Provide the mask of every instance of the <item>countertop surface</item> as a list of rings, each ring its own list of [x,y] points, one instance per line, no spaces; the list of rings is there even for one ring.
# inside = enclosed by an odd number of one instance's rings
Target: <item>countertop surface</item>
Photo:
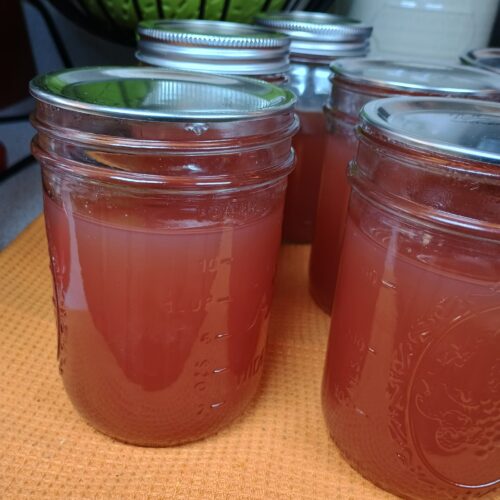
[[[56,360],[56,332],[51,297],[51,285],[46,244],[42,217],[38,219],[0,254],[0,451],[0,488],[2,498],[144,498],[149,497],[203,499],[217,498],[246,499],[266,498],[325,499],[380,499],[394,498],[361,477],[344,461],[328,435],[321,412],[320,389],[329,318],[314,305],[307,292],[307,246],[284,246],[281,253],[263,379],[258,395],[242,417],[215,436],[191,444],[168,448],[142,448],[119,443],[95,431],[80,418],[67,399],[58,372]]]

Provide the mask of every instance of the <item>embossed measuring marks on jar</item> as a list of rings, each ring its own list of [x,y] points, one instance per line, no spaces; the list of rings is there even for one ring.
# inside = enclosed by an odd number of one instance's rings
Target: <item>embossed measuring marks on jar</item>
[[[230,298],[227,294],[227,286],[222,285],[226,292],[221,295],[213,295],[219,287],[217,281],[227,281],[230,272],[233,258],[221,256],[203,259],[198,262],[200,279],[211,283],[208,293],[202,296],[198,296],[193,302],[189,302],[186,308],[178,307],[176,303],[178,299],[177,295],[170,294],[169,300],[165,303],[165,307],[170,315],[183,314],[202,315],[201,324],[198,335],[199,348],[195,346],[188,362],[193,367],[192,390],[198,401],[196,415],[202,418],[207,416],[207,411],[219,409],[225,404],[228,395],[224,389],[228,384],[223,376],[228,374],[227,346],[223,343],[231,335],[227,333],[217,333],[222,328],[227,328],[227,323],[223,319],[227,316]]]
[[[231,409],[237,402],[237,394],[258,379],[262,368],[264,345],[262,332],[263,322],[268,317],[270,304],[265,296],[252,304],[252,314],[237,318],[232,308],[239,307],[234,302],[238,297],[230,295],[234,285],[231,277],[233,266],[238,265],[230,254],[232,243],[228,234],[228,238],[222,237],[220,248],[226,248],[226,254],[223,249],[219,258],[201,261],[203,272],[211,275],[211,287],[203,306],[205,314],[199,330],[198,344],[193,350],[194,381],[193,390],[197,396],[198,406],[197,415],[203,418],[213,411],[224,412]],[[236,329],[235,322],[239,322]]]
[[[194,364],[194,390],[198,395],[199,400],[197,413],[198,417],[204,417],[213,410],[223,411],[225,407],[232,404],[232,396],[228,388],[236,386],[237,390],[246,383],[250,382],[252,378],[258,376],[262,370],[264,358],[264,348],[251,359],[249,365],[236,375],[227,360],[229,349],[230,333],[219,333],[214,336],[204,333],[201,341],[206,348],[213,342],[213,347],[221,354],[215,354],[209,359],[198,360]]]

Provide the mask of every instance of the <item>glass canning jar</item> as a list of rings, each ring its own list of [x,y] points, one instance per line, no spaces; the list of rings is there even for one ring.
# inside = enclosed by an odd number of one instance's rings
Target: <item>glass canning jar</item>
[[[97,68],[68,70],[36,77],[30,87],[37,102],[33,122],[38,132],[32,147],[42,166],[45,215],[58,327],[58,355],[60,372],[70,400],[87,421],[101,431],[123,441],[150,446],[171,445],[208,436],[240,415],[256,391],[262,370],[274,271],[279,246],[287,175],[292,168],[291,137],[299,125],[293,111],[294,97],[290,92],[259,80],[194,73],[183,73],[154,68]]]
[[[371,481],[404,498],[464,499],[479,496],[496,488],[500,479],[500,104],[464,99],[416,97],[398,97],[373,101],[362,108],[359,149],[348,173],[352,187],[323,380],[323,408],[330,434],[350,464]]]
[[[332,60],[347,57],[361,57],[368,53],[371,28],[349,19],[329,14],[296,11],[294,12],[257,16],[257,24],[282,32],[291,37],[290,57],[291,61],[288,87],[298,96],[297,109],[301,125],[298,134],[294,137],[293,144],[297,157],[297,164],[289,179],[286,198],[284,222],[284,241],[299,243],[308,243],[312,242],[323,158],[327,134],[323,108],[330,92],[329,75],[329,65]]]
[[[205,20],[149,20],[140,22],[137,29],[137,44],[136,59],[145,65],[161,67],[177,70],[199,71],[227,75],[251,76],[276,84],[286,83],[289,66],[289,56],[290,40],[288,36],[255,26],[237,23]]]
[[[331,94],[325,110],[328,133],[316,218],[316,228],[311,249],[310,266],[310,291],[317,304],[327,313],[331,313],[344,226],[350,190],[346,175],[347,164],[355,155],[357,144],[355,129],[361,107],[369,101],[382,97],[397,95],[465,97],[500,100],[500,79],[488,72],[459,65],[453,66],[375,59],[345,59],[331,64]]]

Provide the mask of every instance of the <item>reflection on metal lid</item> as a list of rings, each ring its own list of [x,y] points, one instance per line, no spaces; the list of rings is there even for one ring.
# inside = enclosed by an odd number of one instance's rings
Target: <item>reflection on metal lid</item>
[[[372,101],[365,105],[361,112],[361,127],[366,130],[367,125],[373,127],[391,140],[423,149],[466,159],[500,164],[500,104],[482,101],[433,97],[396,97]]]
[[[480,69],[457,65],[446,65],[378,59],[344,59],[333,62],[330,67],[335,76],[353,82],[377,87],[382,89],[395,90],[410,93],[424,93],[440,95],[469,94],[486,96],[491,93],[496,93],[500,98],[500,77]]]
[[[36,77],[30,84],[30,90],[35,98],[59,107],[90,114],[151,121],[192,121],[205,120],[209,121],[242,120],[266,116],[292,109],[296,99],[291,92],[261,81],[240,77],[220,76],[211,74],[180,72],[154,68],[122,67],[91,67],[60,71]]]

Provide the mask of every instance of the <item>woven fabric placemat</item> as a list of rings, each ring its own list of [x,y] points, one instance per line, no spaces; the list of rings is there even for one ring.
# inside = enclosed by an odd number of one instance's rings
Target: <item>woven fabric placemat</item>
[[[329,320],[309,298],[307,283],[308,246],[284,246],[281,251],[263,380],[258,395],[242,417],[215,436],[191,444],[169,448],[141,448],[117,442],[95,431],[80,418],[66,397],[56,365],[56,333],[51,297],[52,291],[43,221],[41,217],[0,255],[0,498],[107,498],[250,499],[383,499],[394,498],[362,478],[344,461],[328,435],[321,412],[320,387]]]

